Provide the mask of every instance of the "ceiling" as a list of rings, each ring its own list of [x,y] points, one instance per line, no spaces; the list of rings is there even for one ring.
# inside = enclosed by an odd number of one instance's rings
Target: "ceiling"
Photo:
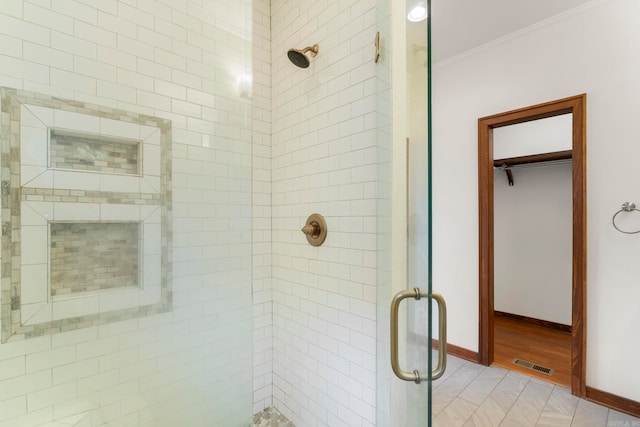
[[[492,41],[561,13],[595,0],[432,0],[432,58],[434,63],[438,62]],[[408,45],[425,45],[425,21],[418,23],[407,22],[408,40]],[[407,6],[414,4],[417,0],[407,0]]]

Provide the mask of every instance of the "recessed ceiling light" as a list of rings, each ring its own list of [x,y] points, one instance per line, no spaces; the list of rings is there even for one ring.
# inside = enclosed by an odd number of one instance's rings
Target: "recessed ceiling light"
[[[407,19],[412,22],[419,22],[425,20],[427,17],[427,10],[426,6],[424,2],[420,2],[410,9],[407,15]]]

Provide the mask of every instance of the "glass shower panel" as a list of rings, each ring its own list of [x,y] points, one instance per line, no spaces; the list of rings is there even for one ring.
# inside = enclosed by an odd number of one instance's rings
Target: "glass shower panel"
[[[0,6],[1,45],[0,54],[1,117],[2,275],[0,290],[0,426],[63,425],[245,426],[250,423],[253,402],[252,201],[253,137],[262,138],[263,130],[254,131],[252,122],[253,84],[269,85],[267,75],[253,82],[254,2],[247,0],[124,2],[41,2],[18,0]],[[256,13],[265,14],[264,1],[256,0]]]

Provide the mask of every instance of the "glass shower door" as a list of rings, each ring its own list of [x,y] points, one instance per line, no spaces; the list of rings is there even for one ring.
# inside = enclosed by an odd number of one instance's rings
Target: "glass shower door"
[[[407,238],[407,277],[408,289],[397,292],[392,301],[391,323],[396,322],[399,307],[403,300],[407,299],[404,345],[408,371],[403,369],[396,358],[397,338],[392,335],[392,345],[391,361],[395,375],[405,381],[414,382],[418,387],[409,393],[409,412],[415,414],[409,416],[410,425],[432,425],[432,382],[442,376],[446,367],[446,305],[443,296],[433,291],[432,272],[432,230],[431,97],[431,16],[430,12],[431,2],[407,0],[406,43],[407,120],[406,159]],[[421,420],[426,413],[427,424]],[[425,390],[420,390],[423,381]]]
[[[389,266],[380,270],[380,293],[378,298],[379,344],[381,348],[379,360],[379,402],[386,403],[379,408],[378,421],[381,426],[431,426],[431,381],[440,377],[445,369],[446,332],[433,333],[434,329],[445,327],[446,310],[443,298],[432,293],[431,272],[431,180],[430,107],[429,42],[430,20],[428,16],[430,2],[408,1],[389,5],[390,30],[380,25],[382,33],[381,65],[378,69],[380,84],[388,82],[390,95],[381,99],[391,105],[390,117],[381,115],[380,141],[390,141],[390,154],[380,146],[381,159],[380,164],[384,172],[389,174],[389,197],[380,199],[389,203],[379,205],[382,219],[387,213],[390,219],[379,227],[381,247],[388,247],[390,251],[380,253]],[[431,352],[435,337],[440,341],[439,351]],[[384,128],[385,118],[389,118],[388,128]],[[385,113],[384,104],[379,109],[380,113]],[[382,341],[386,338],[388,349]],[[433,316],[440,318],[432,322]]]

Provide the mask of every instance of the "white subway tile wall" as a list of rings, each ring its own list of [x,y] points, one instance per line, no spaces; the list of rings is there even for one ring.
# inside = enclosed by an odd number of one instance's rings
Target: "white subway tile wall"
[[[0,425],[38,425],[91,411],[91,419],[135,425],[210,424],[219,416],[236,416],[244,400],[254,401],[254,413],[274,404],[297,425],[366,426],[375,425],[375,213],[376,183],[375,82],[371,48],[375,31],[375,1],[343,2],[267,0],[242,1],[148,0],[55,1],[11,0],[0,6],[0,84],[166,118],[173,121],[174,237],[174,312],[0,346],[0,409]],[[329,222],[330,235],[322,248],[312,248],[299,230],[308,214],[323,213]],[[296,68],[286,59],[286,50],[319,43],[320,51],[307,70]],[[250,103],[236,92],[239,75],[252,74],[252,121],[245,121]],[[253,265],[253,350],[228,327],[240,323],[244,333],[251,333],[250,305],[251,261]],[[246,369],[253,353],[253,396],[245,396],[252,378]],[[223,384],[223,396],[215,395],[215,383]]]
[[[271,234],[271,99],[272,94],[271,81],[271,0],[253,0],[253,77],[252,96],[253,112],[252,116],[253,144],[253,244],[253,296],[254,300],[253,335],[254,404],[253,413],[257,413],[273,405],[273,316]],[[203,97],[205,102],[209,101],[207,95],[194,92],[186,96],[198,98]],[[207,107],[208,115],[217,116],[220,112]]]
[[[272,51],[272,181],[273,357],[273,404],[297,426],[366,427],[376,425],[376,189],[377,173],[375,71],[373,43],[376,31],[376,0],[346,2],[273,0],[271,5]],[[323,246],[311,247],[300,230],[308,215],[317,212],[326,217],[329,233]],[[300,49],[318,43],[320,50],[307,69],[296,68],[287,58],[289,48]]]
[[[224,425],[248,422],[253,399],[269,407],[271,396],[270,170],[270,40],[269,1],[255,1],[253,17],[251,0],[2,0],[0,10],[0,85],[168,119],[173,124],[173,312],[13,342],[0,344],[0,426],[32,426],[59,423],[85,425]],[[254,119],[251,123],[251,94],[238,92],[238,77],[253,74]],[[252,333],[252,260],[256,267],[255,337]],[[252,388],[252,353],[255,360],[256,393]],[[255,65],[251,60],[253,44],[264,50],[256,53]],[[252,185],[256,214],[252,224]],[[257,35],[252,43],[251,25],[255,25]],[[259,164],[252,176],[251,163]],[[257,338],[254,352],[251,338]],[[252,153],[251,139],[257,144]]]

